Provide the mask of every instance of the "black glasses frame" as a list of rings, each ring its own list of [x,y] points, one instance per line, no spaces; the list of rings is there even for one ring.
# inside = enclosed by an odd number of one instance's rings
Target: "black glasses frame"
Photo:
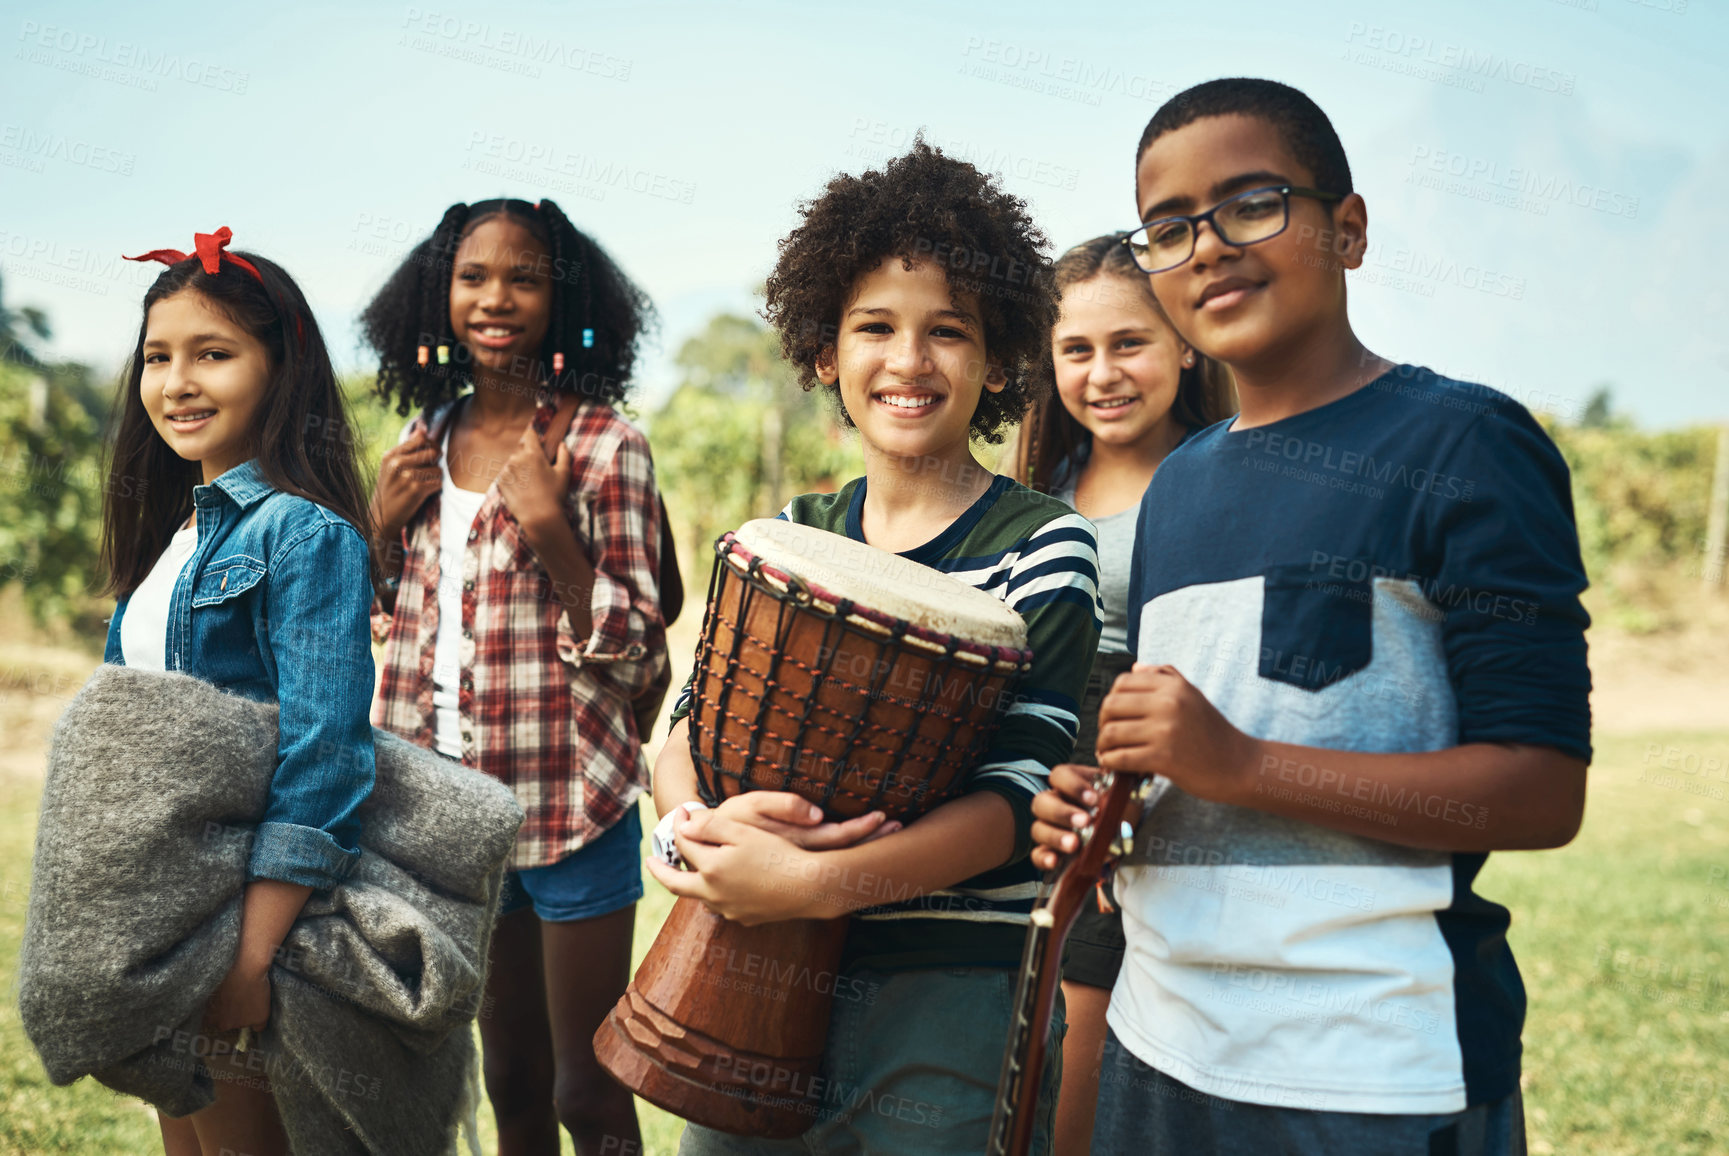
[[[1329,202],[1343,201],[1344,195],[1296,185],[1272,185],[1245,190],[1226,198],[1205,212],[1192,215],[1173,214],[1148,221],[1123,235],[1121,243],[1127,248],[1137,268],[1150,275],[1178,268],[1192,259],[1199,234],[1199,225],[1204,222],[1209,223],[1221,241],[1233,247],[1242,247],[1268,240],[1284,232],[1290,221],[1290,196],[1302,196]],[[1277,230],[1255,240],[1243,242],[1233,241],[1215,218],[1216,213],[1237,201],[1268,192],[1281,193],[1284,221]],[[1150,249],[1150,229],[1180,220],[1190,225],[1190,245],[1187,254],[1179,261],[1149,269],[1136,253],[1135,237],[1143,237],[1141,249]]]

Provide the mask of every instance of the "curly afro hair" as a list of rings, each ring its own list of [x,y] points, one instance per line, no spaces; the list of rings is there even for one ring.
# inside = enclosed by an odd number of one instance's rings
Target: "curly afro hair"
[[[452,336],[449,301],[454,259],[463,239],[483,222],[502,215],[524,226],[542,244],[548,257],[553,288],[552,315],[541,354],[543,376],[552,388],[617,403],[625,395],[641,335],[656,322],[651,301],[592,239],[572,224],[554,201],[493,200],[449,206],[433,234],[416,246],[361,315],[362,335],[381,358],[375,390],[384,400],[395,400],[398,414],[434,407],[459,395],[467,383],[471,352]],[[450,348],[451,364],[419,363],[419,349],[442,346]],[[553,354],[563,353],[563,374],[553,373]],[[584,347],[582,331],[592,329],[592,345]]]
[[[910,271],[916,262],[930,262],[945,271],[951,295],[976,294],[989,361],[1003,370],[1008,382],[1001,392],[983,392],[970,426],[976,438],[999,443],[1005,430],[1050,388],[1049,338],[1059,311],[1044,234],[1034,225],[1024,201],[1002,190],[991,177],[927,144],[920,135],[907,153],[863,175],[836,175],[818,197],[800,206],[803,222],[779,243],[777,262],[766,283],[765,318],[778,330],[784,354],[808,391],[818,383],[814,367],[820,354],[837,341],[840,317],[859,277],[895,257]],[[845,423],[851,425],[834,386],[829,388]]]

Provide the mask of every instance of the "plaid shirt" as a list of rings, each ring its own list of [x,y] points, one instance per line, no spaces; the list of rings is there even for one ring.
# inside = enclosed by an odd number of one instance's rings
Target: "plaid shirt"
[[[646,438],[605,403],[581,401],[564,440],[571,454],[573,480],[566,494],[565,515],[595,570],[590,638],[575,637],[566,608],[495,484],[486,494],[468,536],[462,579],[462,633],[459,696],[464,763],[509,785],[526,814],[509,866],[517,870],[553,864],[581,848],[620,820],[648,786],[649,775],[630,701],[652,683],[666,664],[666,639],[658,598],[659,508]],[[373,636],[385,645],[380,685],[372,722],[423,747],[434,747],[433,667],[439,618],[440,495],[434,492],[403,531],[404,565],[392,615],[374,604]],[[403,436],[423,427],[440,440],[452,406],[417,417]],[[554,398],[543,393],[533,423],[543,436],[555,413]]]

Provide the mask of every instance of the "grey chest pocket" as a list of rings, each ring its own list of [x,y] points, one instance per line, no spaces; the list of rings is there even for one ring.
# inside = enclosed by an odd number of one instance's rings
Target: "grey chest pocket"
[[[196,582],[192,604],[194,608],[206,607],[233,599],[256,586],[265,577],[266,569],[263,563],[247,556],[235,555],[208,564]]]
[[[1370,580],[1352,581],[1331,579],[1302,564],[1274,566],[1265,572],[1258,675],[1308,691],[1319,691],[1367,667],[1372,657],[1372,585]]]

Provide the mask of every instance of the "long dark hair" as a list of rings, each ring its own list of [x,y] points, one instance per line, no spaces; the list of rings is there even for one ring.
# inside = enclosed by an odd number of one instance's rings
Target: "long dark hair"
[[[301,290],[279,265],[254,253],[236,252],[259,271],[256,279],[224,254],[215,275],[206,273],[196,256],[177,262],[162,272],[145,295],[138,337],[116,401],[118,420],[106,471],[101,558],[109,582],[104,592],[123,597],[137,588],[192,510],[194,486],[203,480],[199,463],[180,458],[159,435],[145,409],[140,393],[149,310],[157,303],[185,291],[195,292],[264,346],[268,354],[270,376],[247,437],[262,477],[278,490],[307,498],[346,519],[370,540],[368,508],[346,404],[320,332]]]
[[[1075,462],[1077,453],[1090,446],[1091,434],[1069,413],[1054,389],[1031,408],[1015,442],[1013,460],[1014,478],[1041,492],[1049,492],[1064,464]],[[1140,295],[1162,319],[1165,315],[1152,294],[1147,276],[1136,267],[1119,233],[1095,237],[1068,250],[1053,266],[1054,282],[1061,293],[1100,274],[1108,274],[1128,292]],[[1195,350],[1196,365],[1182,368],[1170,415],[1191,431],[1232,416],[1238,408],[1234,384],[1226,367]]]
[[[550,322],[540,355],[542,376],[553,389],[616,402],[625,396],[641,335],[654,324],[655,314],[649,299],[590,237],[574,226],[553,200],[531,203],[514,198],[450,205],[433,233],[413,249],[361,315],[362,336],[381,358],[375,389],[403,415],[457,398],[469,380],[470,351],[452,333],[449,302],[454,260],[463,238],[484,222],[500,215],[526,227],[544,247],[551,260],[552,301]],[[449,350],[450,364],[442,365],[432,356],[421,366],[419,350],[424,346],[430,351],[442,346]],[[563,373],[554,372],[554,354],[563,353]],[[591,334],[591,345],[584,346],[584,330]]]

